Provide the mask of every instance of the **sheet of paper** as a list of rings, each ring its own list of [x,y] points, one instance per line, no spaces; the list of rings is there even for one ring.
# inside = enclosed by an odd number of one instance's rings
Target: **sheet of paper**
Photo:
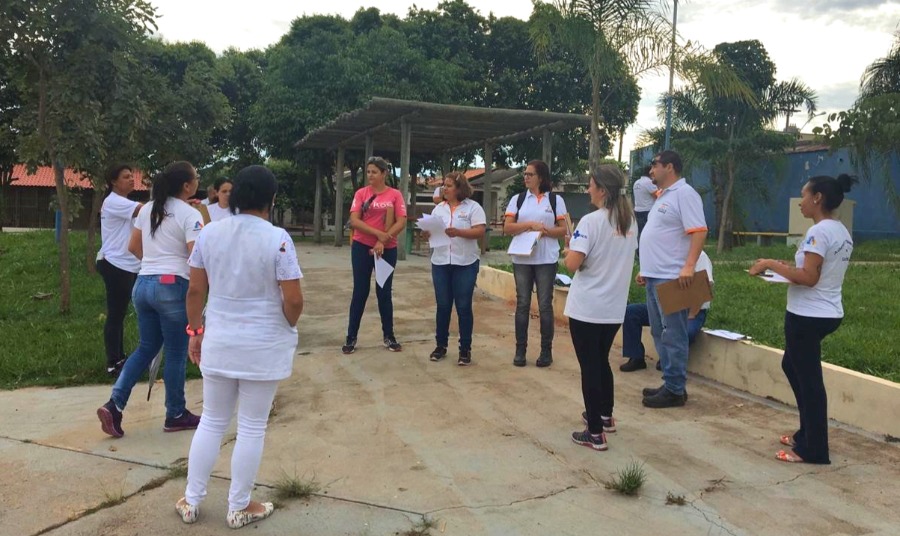
[[[383,287],[385,283],[392,273],[393,273],[394,269],[391,265],[380,256],[376,256],[375,261],[375,274],[376,282],[379,287]]]
[[[570,286],[572,282],[572,278],[567,275],[558,273],[557,275],[556,273],[556,280],[566,286]]]
[[[421,217],[416,223],[418,228],[429,233],[429,246],[433,248],[448,246],[451,244],[450,237],[445,234],[446,226],[442,218],[433,216],[426,214]]]
[[[760,278],[770,283],[790,283],[790,281],[782,276],[768,269],[764,274],[760,274]]]
[[[528,231],[515,236],[511,241],[507,252],[512,255],[520,255],[527,256],[531,255],[536,244],[541,234],[541,231]]]
[[[749,339],[750,337],[742,334],[725,330],[719,329],[712,330],[703,328],[703,331],[709,335],[710,335],[731,340],[738,340]]]

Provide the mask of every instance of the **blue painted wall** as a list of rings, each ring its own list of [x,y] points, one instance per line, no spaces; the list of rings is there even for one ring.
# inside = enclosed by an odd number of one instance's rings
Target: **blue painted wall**
[[[788,232],[789,202],[791,197],[799,197],[801,188],[809,177],[820,175],[836,176],[842,172],[861,176],[850,161],[849,153],[845,148],[830,154],[827,150],[792,153],[786,155],[775,162],[761,162],[759,174],[769,185],[768,200],[741,200],[743,228],[748,231]],[[854,213],[854,237],[858,240],[892,238],[900,238],[900,213],[890,205],[885,190],[884,178],[879,176],[870,181],[861,180],[845,198],[856,202]],[[714,199],[710,187],[710,176],[708,168],[705,164],[690,166],[686,165],[685,175],[693,186],[703,194],[705,212],[708,223],[712,226],[715,219]],[[896,154],[891,158],[890,172],[891,180],[895,191],[900,193],[900,158]],[[644,148],[632,152],[632,161],[636,166],[651,159],[654,153],[651,148]]]

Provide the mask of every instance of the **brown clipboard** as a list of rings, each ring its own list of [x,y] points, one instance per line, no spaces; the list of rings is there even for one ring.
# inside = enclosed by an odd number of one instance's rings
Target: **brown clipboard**
[[[708,274],[706,270],[695,272],[691,285],[686,290],[680,287],[678,280],[670,281],[656,286],[658,299],[664,315],[669,315],[688,308],[690,316],[695,316],[705,302],[711,301],[712,295]]]

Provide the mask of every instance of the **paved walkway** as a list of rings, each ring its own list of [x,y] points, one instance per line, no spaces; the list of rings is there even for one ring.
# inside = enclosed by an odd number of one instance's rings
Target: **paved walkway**
[[[512,368],[512,306],[477,293],[474,367],[456,367],[454,350],[446,361],[433,364],[426,359],[433,346],[433,299],[427,258],[413,257],[400,265],[395,283],[396,331],[405,351],[395,354],[382,349],[373,291],[355,355],[341,355],[350,290],[349,249],[300,244],[306,302],[294,375],[280,387],[255,496],[265,500],[284,473],[317,480],[323,491],[305,501],[289,501],[268,520],[245,530],[254,534],[402,535],[425,517],[435,522],[429,535],[693,534],[766,535],[900,535],[900,447],[841,428],[832,429],[833,464],[825,467],[775,462],[778,434],[792,431],[797,419],[792,410],[693,379],[686,408],[650,411],[640,405],[640,388],[659,383],[655,370],[616,375],[618,432],[609,436],[610,451],[599,453],[571,443],[569,432],[580,428],[581,399],[578,368],[566,328],[557,326],[555,362],[551,369]],[[183,494],[184,478],[169,478],[168,468],[186,457],[192,433],[163,434],[163,392],[159,385],[150,403],[144,401],[143,388],[136,392],[124,418],[125,437],[117,441],[102,435],[94,411],[108,396],[108,385],[60,389],[28,389],[0,393],[0,535],[76,535],[223,534],[232,436],[227,441],[198,524],[184,526],[173,511],[174,501]],[[624,497],[604,488],[603,482],[632,461],[642,463],[648,479],[638,497]],[[189,382],[187,392],[190,409],[201,409],[201,383]],[[685,505],[667,505],[668,495],[685,497]]]

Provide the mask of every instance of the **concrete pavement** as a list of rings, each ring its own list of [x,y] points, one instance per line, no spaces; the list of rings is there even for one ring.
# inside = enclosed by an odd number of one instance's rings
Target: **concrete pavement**
[[[616,414],[619,431],[609,436],[610,451],[599,453],[571,443],[570,432],[582,428],[579,374],[567,329],[557,325],[553,367],[541,370],[533,366],[538,340],[535,318],[528,368],[511,367],[513,340],[512,306],[476,291],[476,331],[471,368],[456,367],[454,343],[446,361],[432,364],[434,302],[427,258],[415,257],[399,264],[394,287],[396,332],[405,349],[397,354],[383,349],[373,288],[355,355],[341,355],[350,291],[349,249],[299,243],[306,303],[294,375],[280,386],[254,498],[267,499],[284,473],[318,481],[323,490],[306,501],[285,501],[272,518],[245,530],[258,534],[371,535],[404,534],[426,517],[434,523],[428,534],[468,535],[559,534],[745,534],[749,535],[900,534],[900,448],[842,427],[831,429],[832,466],[785,464],[774,460],[780,434],[794,431],[798,418],[790,409],[691,378],[691,400],[685,408],[649,411],[640,405],[640,388],[660,383],[654,370],[616,375]],[[185,526],[172,509],[183,492],[184,478],[170,478],[169,468],[186,458],[192,433],[163,434],[163,392],[160,385],[148,404],[143,389],[136,390],[122,422],[127,436],[116,441],[102,434],[94,412],[109,396],[109,386],[0,392],[0,534],[104,535],[223,534],[232,436],[227,438],[197,525]],[[605,489],[603,482],[632,461],[642,463],[648,479],[638,497],[625,497]],[[202,388],[196,380],[187,385],[189,408],[200,412]],[[684,497],[686,505],[666,505],[668,495]],[[613,350],[614,368],[620,363],[618,349]]]

